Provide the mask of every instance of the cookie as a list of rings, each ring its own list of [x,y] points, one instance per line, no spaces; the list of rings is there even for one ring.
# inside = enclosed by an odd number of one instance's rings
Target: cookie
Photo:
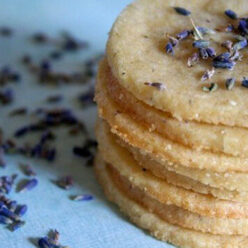
[[[109,175],[106,170],[105,165],[102,161],[98,155],[95,161],[95,169],[98,180],[103,187],[106,195],[112,202],[116,203],[125,214],[137,225],[142,228],[147,230],[154,236],[159,239],[173,244],[179,247],[186,248],[246,248],[248,244],[248,240],[246,236],[232,235],[215,235],[207,233],[200,232],[170,224],[158,217],[158,216],[128,197],[115,186]]]
[[[200,1],[162,0],[139,0],[128,6],[117,19],[110,33],[107,48],[107,59],[113,74],[121,85],[138,99],[153,107],[169,113],[178,120],[194,120],[206,123],[227,125],[232,126],[248,127],[248,107],[247,89],[239,85],[232,90],[227,90],[223,84],[228,78],[233,77],[240,81],[246,76],[246,60],[238,61],[235,67],[232,71],[225,69],[216,69],[217,71],[211,80],[219,84],[219,89],[214,92],[206,92],[202,90],[201,76],[212,66],[213,62],[202,60],[196,65],[192,67],[187,67],[187,59],[198,50],[191,45],[195,41],[191,36],[181,42],[175,49],[175,55],[166,54],[165,47],[168,41],[167,34],[174,36],[184,30],[192,30],[192,25],[189,17],[180,15],[175,11],[174,7],[182,7],[190,10],[196,26],[206,27],[213,30],[220,30],[208,38],[212,46],[219,55],[225,51],[220,44],[225,41],[234,37],[233,33],[222,32],[220,29],[227,26],[230,21],[224,14],[225,9],[232,9],[240,16],[245,16],[248,11],[246,0],[222,0],[216,1],[204,0]],[[159,90],[154,87],[150,87],[145,83],[161,83],[163,90]]]

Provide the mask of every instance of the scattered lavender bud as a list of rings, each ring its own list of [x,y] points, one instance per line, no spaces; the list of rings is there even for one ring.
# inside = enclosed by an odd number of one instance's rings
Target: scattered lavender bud
[[[29,191],[36,187],[38,184],[38,180],[35,178],[28,180],[20,186],[19,190],[20,194],[22,192]]]
[[[22,216],[26,214],[24,213],[26,213],[28,209],[27,205],[20,205],[16,208],[15,213],[15,214],[21,217]]]
[[[176,47],[177,46],[179,42],[178,39],[175,38],[171,36],[168,36],[169,40],[169,42],[173,45],[171,46]]]
[[[64,189],[67,190],[73,187],[74,183],[73,178],[70,176],[65,176],[61,178],[56,182],[59,187]]]
[[[234,50],[230,56],[229,60],[230,58],[230,61],[237,61],[237,60],[241,61],[242,57],[242,54],[241,56],[238,50]]]
[[[206,49],[207,52],[209,57],[212,58],[214,58],[216,56],[216,52],[214,48],[210,47]]]
[[[233,47],[234,50],[240,50],[246,47],[247,45],[247,39],[244,39],[234,44]]]
[[[174,51],[172,43],[168,42],[165,48],[167,54],[169,54],[174,55]]]
[[[242,18],[243,19],[240,19],[238,27],[238,30],[242,33],[240,34],[244,35],[248,34],[248,24],[246,19]]]
[[[13,110],[9,113],[9,117],[10,116],[25,115],[27,112],[27,108],[23,107],[20,108],[18,108]]]
[[[5,216],[1,215],[0,216],[0,224],[11,224],[13,221],[9,218]]]
[[[194,53],[191,57],[188,58],[187,64],[190,68],[191,67],[199,62],[199,54],[198,53]]]
[[[144,84],[148,86],[154,87],[155,88],[159,90],[159,91],[167,89],[166,88],[166,87],[163,83],[155,82],[145,82]]]
[[[228,90],[232,90],[234,88],[235,84],[235,78],[230,78],[226,80],[225,85]]]
[[[13,232],[17,230],[22,227],[25,223],[24,221],[17,221],[13,223],[10,227],[11,231],[13,231]]]
[[[204,81],[209,79],[212,78],[213,74],[214,76],[215,70],[213,67],[211,70],[207,70],[203,75],[201,79],[201,81]]]
[[[198,26],[197,28],[200,33],[204,36],[205,35],[211,34],[215,34],[215,31],[209,28],[205,27],[200,27]]]
[[[50,242],[49,241],[47,237],[43,237],[45,238],[41,238],[38,240],[38,244],[39,248],[51,248]]]
[[[201,58],[205,60],[208,59],[209,56],[207,50],[204,48],[200,48],[199,50],[199,54]]]
[[[12,29],[8,27],[0,27],[0,34],[1,36],[10,37],[13,33]]]
[[[37,33],[35,34],[34,34],[32,38],[35,43],[46,43],[48,40],[47,36],[45,34],[41,33]]]
[[[221,69],[227,69],[232,70],[235,65],[235,62],[231,61],[230,62],[228,61],[220,61],[217,60],[213,61],[213,67]]]
[[[187,38],[189,36],[190,32],[191,31],[185,30],[181,32],[176,35],[176,37],[178,40],[182,40]]]
[[[211,83],[209,87],[205,86],[202,87],[202,90],[206,92],[213,92],[217,90],[218,89],[218,85],[215,83]]]
[[[225,15],[234,20],[236,20],[238,18],[237,14],[233,11],[229,9],[225,11]]]
[[[205,40],[197,40],[193,42],[193,47],[198,48],[205,48],[209,47],[210,43],[209,41]]]
[[[19,220],[19,218],[15,213],[11,211],[7,208],[6,207],[2,207],[0,210],[0,216],[4,216],[11,219],[12,220],[17,221],[15,220]]]
[[[73,149],[73,153],[78,156],[83,157],[90,157],[92,154],[91,153],[87,148],[83,147],[74,147]]]
[[[36,174],[33,169],[30,165],[22,164],[21,163],[21,168],[24,174],[28,176],[36,176]]]
[[[248,88],[248,78],[247,77],[243,77],[243,79],[241,85],[246,88]]]
[[[26,134],[26,132],[27,134],[30,129],[30,127],[28,126],[24,126],[24,127],[17,129],[15,133],[14,134],[15,137],[20,137]]]
[[[232,24],[228,24],[226,28],[225,27],[225,32],[233,32],[235,29],[233,25]]]
[[[174,7],[174,9],[178,14],[186,16],[188,16],[192,13],[190,11],[184,8],[180,7]]]
[[[12,212],[16,210],[17,205],[17,201],[11,201],[7,204],[10,211],[12,211]]]
[[[32,63],[32,59],[30,55],[25,55],[21,58],[23,59],[21,60],[23,64],[28,65],[30,65]]]
[[[80,194],[82,195],[77,195],[72,197],[72,200],[75,201],[89,201],[93,199],[93,196],[88,194]]]

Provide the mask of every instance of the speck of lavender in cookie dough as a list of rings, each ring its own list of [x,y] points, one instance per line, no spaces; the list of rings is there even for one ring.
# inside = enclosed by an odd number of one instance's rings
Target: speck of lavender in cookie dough
[[[207,40],[198,40],[194,41],[192,45],[194,46],[192,47],[199,48],[208,48],[210,44],[211,43]]]
[[[19,188],[18,191],[19,193],[23,192],[30,191],[35,188],[38,184],[38,180],[35,178],[29,180],[25,180]]]
[[[174,51],[173,46],[171,42],[168,42],[165,48],[167,54],[170,54],[174,55]]]
[[[226,89],[228,90],[232,90],[234,88],[236,80],[234,79],[236,78],[228,78],[225,83]]]
[[[190,11],[184,8],[180,7],[174,7],[174,10],[179,14],[184,16],[188,16],[192,13]]]
[[[155,88],[159,90],[159,91],[164,90],[166,89],[165,85],[161,83],[157,82],[145,82],[144,84],[148,86],[154,87]]]
[[[208,92],[213,92],[217,90],[218,88],[218,84],[214,83],[212,83],[208,86],[203,86],[202,89],[203,91]]]
[[[201,81],[205,81],[211,78],[212,78],[213,74],[214,76],[215,70],[213,67],[211,70],[207,70],[203,75],[201,79]]]

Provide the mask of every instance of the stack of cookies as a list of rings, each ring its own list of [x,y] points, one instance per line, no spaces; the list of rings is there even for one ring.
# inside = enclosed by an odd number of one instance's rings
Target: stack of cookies
[[[95,162],[96,174],[108,198],[117,204],[126,215],[139,226],[150,231],[157,238],[183,248],[248,248],[248,78],[248,52],[247,48],[248,26],[248,6],[246,0],[203,0],[199,1],[193,0],[139,0],[127,7],[117,20],[111,31],[107,46],[106,56],[99,66],[95,97],[98,107],[99,118],[97,122],[96,133],[99,149]]]

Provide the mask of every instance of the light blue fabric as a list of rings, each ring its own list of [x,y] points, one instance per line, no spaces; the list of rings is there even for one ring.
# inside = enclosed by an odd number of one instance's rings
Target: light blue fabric
[[[83,160],[72,155],[71,149],[74,144],[81,144],[84,139],[80,136],[71,140],[67,134],[68,129],[59,129],[58,134],[59,157],[53,165],[40,160],[31,160],[18,156],[10,156],[6,158],[8,163],[7,169],[0,169],[0,175],[7,175],[18,172],[19,179],[24,178],[17,165],[21,162],[31,163],[38,175],[39,185],[32,191],[20,194],[12,192],[10,197],[28,205],[29,209],[25,219],[27,225],[13,233],[0,226],[0,248],[33,248],[32,238],[44,236],[51,228],[59,230],[61,234],[61,244],[67,245],[72,248],[134,248],[138,247],[145,248],[153,248],[172,247],[156,240],[143,231],[137,228],[122,215],[115,206],[107,202],[94,176],[92,168],[85,168]],[[34,31],[43,31],[55,37],[61,29],[69,30],[78,37],[91,41],[91,52],[83,52],[78,54],[66,56],[62,62],[56,62],[56,67],[66,70],[72,69],[76,70],[80,69],[83,58],[104,50],[107,34],[114,20],[123,7],[128,4],[130,0],[24,0],[1,0],[0,5],[1,12],[0,17],[0,26],[9,26],[14,28],[15,32],[13,37],[9,39],[0,37],[0,66],[8,64],[22,72],[22,83],[10,86],[16,93],[16,104],[0,108],[0,126],[4,129],[6,136],[10,136],[16,128],[21,126],[35,117],[7,117],[9,111],[17,106],[28,106],[31,110],[38,106],[47,106],[44,100],[48,95],[54,94],[62,91],[66,98],[61,106],[71,106],[82,120],[86,121],[89,131],[93,135],[94,124],[96,112],[93,107],[83,111],[75,99],[78,93],[82,91],[84,87],[78,85],[68,86],[58,89],[54,87],[43,87],[38,84],[34,76],[30,75],[18,60],[25,53],[30,53],[38,61],[52,49],[48,46],[36,46],[31,44],[28,38]],[[75,178],[76,186],[72,190],[66,191],[60,189],[51,182],[60,176],[69,174]],[[72,202],[68,196],[79,193],[86,193],[94,195],[94,200],[87,202]]]

